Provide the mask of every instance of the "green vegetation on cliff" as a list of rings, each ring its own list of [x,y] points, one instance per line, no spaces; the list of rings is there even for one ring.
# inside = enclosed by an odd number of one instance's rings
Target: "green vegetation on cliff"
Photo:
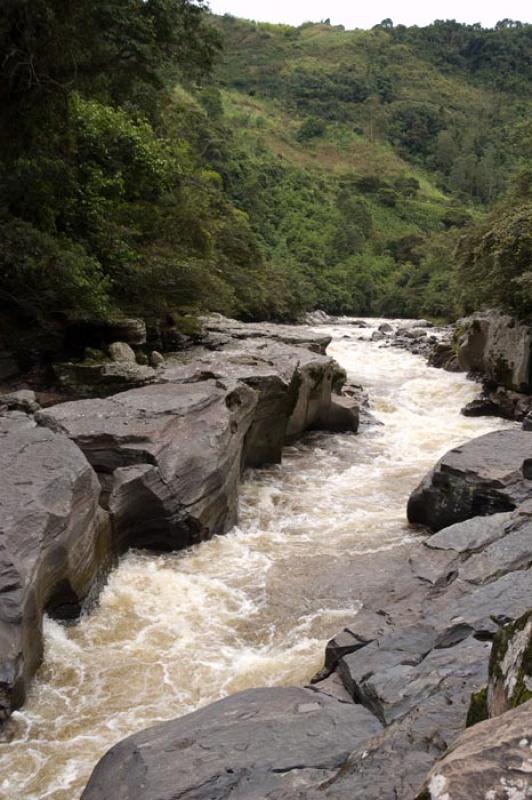
[[[388,21],[370,31],[348,31],[321,23],[292,28],[210,16],[200,0],[73,0],[66,9],[58,0],[5,0],[0,15],[0,195],[0,335],[23,350],[38,328],[42,346],[55,347],[66,321],[138,314],[153,324],[169,315],[173,320],[208,309],[248,318],[292,319],[304,309],[320,306],[333,313],[453,316],[463,309],[496,302],[525,314],[531,296],[530,253],[530,181],[525,169],[530,153],[532,26],[505,21],[492,31],[445,21],[423,28],[395,27]]]

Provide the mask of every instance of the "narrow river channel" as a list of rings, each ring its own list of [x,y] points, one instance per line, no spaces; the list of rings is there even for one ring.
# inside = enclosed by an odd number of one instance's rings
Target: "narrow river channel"
[[[0,742],[0,799],[5,800],[77,800],[97,760],[116,741],[157,721],[177,717],[228,694],[253,686],[304,684],[321,665],[326,640],[353,617],[366,585],[382,567],[384,556],[416,534],[406,526],[405,507],[409,493],[442,453],[463,441],[505,425],[500,420],[464,418],[459,411],[478,389],[463,376],[428,368],[421,357],[370,342],[371,328],[364,331],[346,324],[327,329],[335,337],[329,351],[347,370],[350,378],[370,391],[372,411],[384,425],[365,428],[357,435],[312,434],[286,451],[283,465],[247,473],[241,492],[240,525],[230,533],[184,553],[159,555],[132,552],[125,556],[105,587],[98,608],[73,628],[46,621],[46,660],[33,685],[26,707],[12,717]]]

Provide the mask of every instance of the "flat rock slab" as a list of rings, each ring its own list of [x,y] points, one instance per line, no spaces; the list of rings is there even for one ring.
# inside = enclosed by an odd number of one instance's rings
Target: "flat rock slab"
[[[33,418],[19,411],[0,415],[0,722],[22,703],[28,682],[40,663],[42,656],[42,617],[45,610],[58,617],[69,617],[79,612],[81,602],[95,582],[99,569],[104,567],[110,536],[107,515],[98,505],[100,486],[95,473],[82,453],[65,435],[37,426]]]
[[[330,777],[346,760],[350,752],[379,732],[381,727],[377,720],[362,707],[340,701],[329,695],[305,689],[281,688],[250,690],[233,696],[172,722],[164,723],[135,735],[113,747],[98,764],[82,796],[82,800],[219,800],[230,797],[260,800],[295,786],[300,788]]]
[[[77,401],[58,405],[38,415],[40,422],[67,435],[79,446],[100,477],[104,490],[103,501],[111,513],[117,544],[120,550],[129,545],[180,548],[225,531],[235,523],[243,441],[250,425],[257,400],[256,393],[247,386],[206,381],[195,384],[163,384],[132,390],[106,399]]]
[[[244,323],[218,315],[211,315],[202,319],[202,324],[205,331],[223,335],[228,338],[241,339],[265,338],[282,342],[288,344],[302,346],[315,352],[324,354],[332,339],[330,335],[316,331],[307,326],[285,325],[266,323]]]
[[[409,499],[407,513],[410,522],[427,526],[436,531],[455,523],[474,517],[510,511],[532,497],[532,432],[518,429],[506,429],[482,436],[448,452],[425,478]]]
[[[471,636],[450,647],[438,647],[438,633],[430,626],[420,624],[389,634],[340,659],[338,671],[345,685],[355,700],[374,712],[383,723],[389,724],[444,689],[449,699],[456,703],[463,695],[482,687],[487,678],[490,644],[478,641]]]

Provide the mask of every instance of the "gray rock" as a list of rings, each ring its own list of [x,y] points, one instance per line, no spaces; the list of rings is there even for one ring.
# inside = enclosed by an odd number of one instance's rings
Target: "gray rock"
[[[244,461],[246,466],[258,466],[268,463],[280,463],[283,445],[296,439],[306,430],[313,428],[325,428],[339,423],[330,416],[331,406],[338,398],[332,398],[332,388],[341,385],[345,377],[333,359],[310,351],[300,346],[294,346],[265,339],[257,341],[235,341],[219,352],[211,352],[202,348],[195,348],[187,352],[168,356],[159,373],[159,380],[172,383],[197,382],[212,379],[241,381],[258,393],[258,403],[245,444]],[[345,425],[352,430],[355,424],[355,411],[339,410],[344,415]]]
[[[447,341],[441,341],[436,343],[432,346],[428,356],[428,362],[429,366],[447,370],[445,371],[455,372],[462,371],[458,362],[457,354],[453,344]]]
[[[483,722],[466,731],[456,740],[447,754],[435,765],[417,796],[419,800],[442,800],[447,797],[456,800],[470,800],[474,798],[485,798],[489,800],[524,800],[532,795],[532,702],[528,703],[495,719]]]
[[[111,395],[129,388],[144,386],[154,382],[157,378],[157,372],[150,367],[140,365],[127,361],[113,362],[80,361],[82,362],[67,362],[54,365],[54,370],[62,387],[66,390],[80,397],[99,397]]]
[[[317,424],[327,430],[338,432],[351,432],[356,433],[358,429],[360,418],[358,401],[354,398],[337,396],[333,396],[328,407],[321,413]]]
[[[127,362],[136,364],[136,358],[134,350],[126,342],[112,342],[108,348],[109,356],[113,362]]]
[[[315,310],[304,315],[304,324],[314,326],[312,325],[317,325],[331,323],[333,320],[327,313],[322,310]]]
[[[393,327],[390,323],[386,322],[382,323],[378,326],[378,331],[384,334],[389,334],[393,332]]]
[[[532,496],[532,483],[527,476],[527,464],[532,455],[532,433],[514,429],[491,433],[473,440],[447,453],[410,496],[407,510],[409,522],[425,525],[437,531],[452,524],[479,515],[485,515],[512,510]]]
[[[257,400],[256,393],[247,386],[205,381],[197,384],[155,385],[119,394],[107,399],[77,401],[58,405],[37,416],[41,424],[63,432],[79,446],[100,477],[104,490],[103,500],[110,511],[119,549],[132,544],[178,549],[226,531],[236,522],[238,489],[243,442],[252,420]]]
[[[265,323],[242,323],[222,316],[217,313],[201,319],[204,330],[208,333],[214,333],[235,339],[244,339],[249,340],[254,338],[274,340],[287,344],[304,347],[316,353],[325,354],[327,348],[331,341],[331,336],[327,334],[320,334],[308,327],[302,326],[294,326]]]
[[[520,323],[510,316],[494,311],[477,313],[457,323],[458,358],[460,366],[465,371],[479,372],[495,383],[517,392],[532,393],[530,369],[530,359],[532,347],[532,327]]]
[[[523,421],[532,410],[532,395],[514,392],[503,387],[498,387],[495,389],[485,389],[480,396],[466,405],[462,412],[466,416],[497,416],[506,419],[518,421]]]
[[[68,618],[79,613],[81,604],[112,557],[109,523],[106,514],[99,506],[100,485],[94,472],[81,452],[66,436],[37,426],[34,419],[17,411],[0,416],[0,505],[1,511],[0,538],[0,723],[23,702],[29,682],[42,660],[42,616],[45,611],[58,618]]]
[[[0,407],[3,406],[9,410],[16,410],[28,413],[33,413],[39,410],[40,408],[35,392],[30,390],[20,390],[5,394],[0,396]]]
[[[373,712],[384,723],[389,724],[441,690],[446,683],[448,697],[455,691],[460,695],[482,687],[487,677],[487,668],[490,645],[470,637],[460,641],[454,647],[438,648],[438,633],[432,626],[420,624],[393,633],[341,658],[339,664],[338,671],[352,697]]]
[[[155,369],[159,368],[164,362],[164,356],[160,352],[156,351],[152,351],[149,357],[149,362],[151,367]]]
[[[454,524],[433,535],[424,542],[425,546],[431,549],[452,550],[457,553],[471,553],[480,550],[503,536],[515,517],[512,512],[493,514],[489,517],[475,517],[463,522]]]
[[[331,777],[346,760],[350,752],[378,733],[381,727],[376,719],[362,707],[342,702],[327,694],[306,689],[281,689],[252,690],[235,695],[175,721],[164,723],[135,735],[113,747],[98,764],[82,796],[82,800],[198,800],[219,800],[230,797],[259,800],[292,790],[302,791],[307,786]]]

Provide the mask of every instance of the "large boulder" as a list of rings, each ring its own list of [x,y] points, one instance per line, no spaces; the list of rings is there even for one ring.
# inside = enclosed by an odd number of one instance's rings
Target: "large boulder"
[[[37,426],[33,418],[18,411],[0,415],[0,676],[0,723],[23,702],[28,683],[42,660],[42,618],[45,611],[58,618],[69,618],[78,614],[83,602],[112,557],[110,531],[107,514],[99,507],[100,485],[94,471],[80,450],[64,434]]]
[[[286,443],[297,438],[305,431],[312,428],[322,428],[336,430],[356,430],[358,422],[358,403],[333,396],[333,389],[337,386],[340,369],[332,358],[312,352],[305,348],[263,338],[258,341],[233,341],[217,353],[199,347],[169,356],[160,370],[159,380],[171,383],[198,382],[212,379],[238,381],[251,387],[258,395],[258,402],[245,443],[244,462],[247,467],[281,462],[282,448]],[[345,379],[342,373],[339,384]]]
[[[194,384],[173,384],[155,385],[118,394],[106,399],[76,401],[57,405],[38,415],[39,422],[70,437],[84,453],[100,477],[103,488],[102,500],[110,512],[119,550],[131,545],[178,549],[226,531],[235,524],[243,442],[252,420],[257,400],[256,392],[242,384],[224,384],[210,380]]]
[[[454,523],[479,515],[485,515],[512,510],[532,496],[532,432],[514,429],[507,429],[484,435],[450,451],[444,456],[410,496],[407,510],[409,522],[427,526],[434,530],[438,530]]]
[[[360,747],[382,729],[377,720],[362,707],[342,702],[326,694],[306,689],[280,688],[250,690],[230,697],[177,720],[161,724],[126,739],[110,750],[98,764],[82,796],[82,800],[193,800],[219,800],[230,797],[258,800],[268,797],[281,797],[292,789],[302,790],[307,786],[331,777],[346,760],[351,751]]]
[[[525,800],[532,795],[532,701],[497,718],[481,723],[466,731],[456,740],[448,753],[434,766],[423,787],[417,796],[417,800],[471,800],[478,797],[487,800]]]
[[[459,364],[463,370],[481,373],[494,383],[517,392],[532,393],[532,372],[531,367],[532,345],[532,329],[529,325],[522,323],[507,315],[495,311],[481,312],[457,322],[457,351]]]

